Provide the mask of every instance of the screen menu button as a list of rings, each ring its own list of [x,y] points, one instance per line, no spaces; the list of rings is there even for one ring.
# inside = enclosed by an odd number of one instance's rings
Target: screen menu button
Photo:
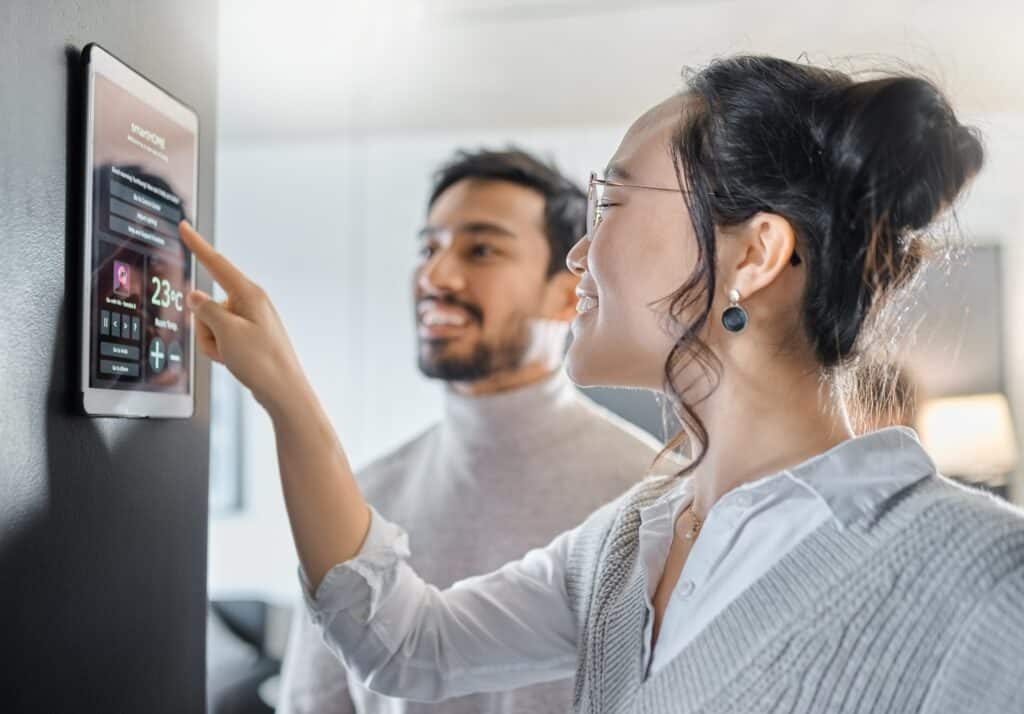
[[[100,346],[101,348],[101,355],[107,357],[111,357],[139,361],[140,351],[138,347],[107,342],[102,342]]]
[[[109,360],[100,360],[100,372],[106,375],[135,377],[139,377],[139,363],[132,363],[120,362]]]

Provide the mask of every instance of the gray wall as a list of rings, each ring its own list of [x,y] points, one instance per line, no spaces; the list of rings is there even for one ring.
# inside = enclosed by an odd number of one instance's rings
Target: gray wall
[[[972,246],[955,255],[950,261],[930,265],[923,275],[921,290],[914,305],[909,309],[905,319],[908,325],[917,325],[914,341],[908,349],[904,361],[919,390],[919,400],[935,397],[1007,391],[1007,378],[1005,366],[1005,311],[1003,303],[1003,272],[1005,260],[1001,246],[992,244]]]
[[[93,40],[196,107],[201,122],[198,226],[208,229],[213,223],[217,3],[193,0],[175,2],[0,0],[0,337],[0,652],[0,712],[200,712],[204,709],[208,437],[208,367],[198,368],[196,416],[192,420],[150,421],[84,418],[72,410],[77,368],[75,329],[79,307],[75,294],[80,235],[81,91],[78,51]]]

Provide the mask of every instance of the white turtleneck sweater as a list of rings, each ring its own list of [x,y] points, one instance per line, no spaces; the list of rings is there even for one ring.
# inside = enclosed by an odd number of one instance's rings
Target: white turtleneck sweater
[[[411,565],[428,583],[444,588],[468,576],[487,573],[537,547],[543,546],[643,478],[660,447],[651,436],[586,398],[561,370],[541,383],[495,395],[468,397],[447,389],[442,420],[406,444],[359,471],[356,478],[367,499],[381,515],[403,527],[412,543]],[[572,701],[572,680],[562,680],[504,692],[464,696],[437,704],[411,702],[377,695],[355,682],[325,645],[304,608],[295,617],[284,664],[278,710],[287,714],[414,714],[441,712],[448,714],[546,713],[567,711]]]

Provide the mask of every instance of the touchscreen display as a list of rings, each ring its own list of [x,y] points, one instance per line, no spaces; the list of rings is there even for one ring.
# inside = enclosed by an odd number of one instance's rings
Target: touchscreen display
[[[184,299],[192,285],[191,256],[178,237],[177,223],[183,218],[193,221],[197,135],[104,75],[96,73],[92,85],[93,134],[92,185],[92,243],[90,357],[90,386],[98,388],[187,394],[190,389],[190,323]]]

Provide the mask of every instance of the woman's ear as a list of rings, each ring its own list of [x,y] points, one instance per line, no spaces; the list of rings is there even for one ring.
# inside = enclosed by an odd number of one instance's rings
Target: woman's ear
[[[580,278],[566,270],[561,270],[547,279],[542,307],[542,317],[563,322],[570,322],[576,317],[576,305],[578,301],[575,290]]]
[[[760,212],[747,221],[740,230],[734,232],[729,258],[725,265],[731,266],[730,274],[724,277],[723,292],[735,289],[739,291],[743,299],[747,299],[774,283],[781,273],[794,263],[793,256],[796,244],[795,233],[789,221],[778,214]]]

